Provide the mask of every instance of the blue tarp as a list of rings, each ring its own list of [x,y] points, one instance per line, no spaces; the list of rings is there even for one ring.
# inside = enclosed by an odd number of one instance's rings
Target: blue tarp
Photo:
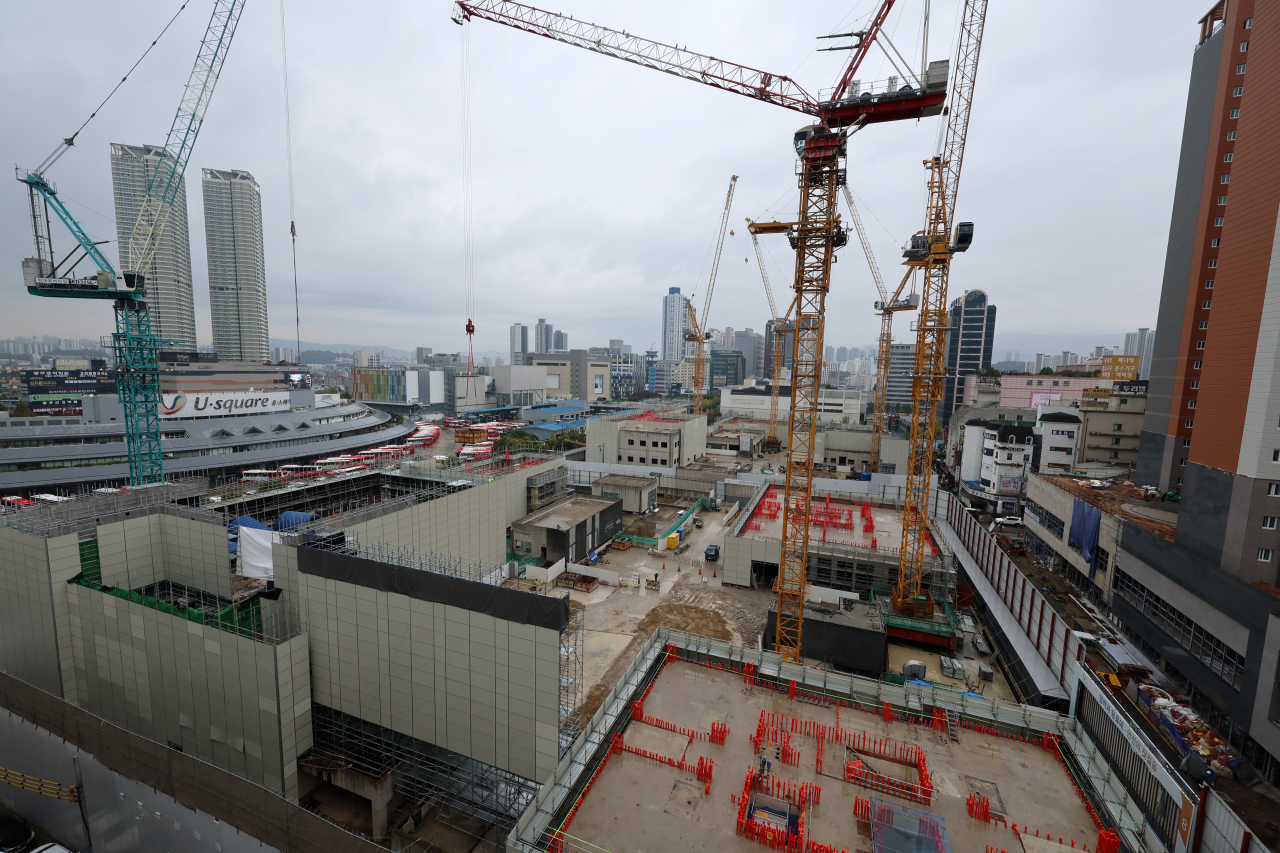
[[[285,511],[280,514],[275,523],[274,528],[277,532],[283,532],[294,531],[306,524],[317,519],[319,516],[313,513],[294,511]]]
[[[271,530],[270,526],[250,516],[240,516],[228,523],[228,532],[230,543],[230,554],[236,554],[238,549],[238,536],[239,530],[242,526],[254,529]]]
[[[1068,544],[1078,550],[1089,564],[1089,578],[1093,579],[1096,569],[1096,562],[1101,516],[1101,511],[1080,498],[1075,498],[1073,508]]]

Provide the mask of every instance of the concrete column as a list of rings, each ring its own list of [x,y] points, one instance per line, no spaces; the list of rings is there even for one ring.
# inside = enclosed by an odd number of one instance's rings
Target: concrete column
[[[388,835],[389,806],[393,792],[393,774],[389,771],[381,777],[375,778],[348,769],[318,770],[313,771],[327,782],[370,801],[372,814],[372,835],[375,840],[386,839]]]

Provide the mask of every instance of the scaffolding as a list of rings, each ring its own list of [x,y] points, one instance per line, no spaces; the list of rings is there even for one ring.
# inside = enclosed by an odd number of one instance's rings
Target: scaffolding
[[[180,502],[196,499],[207,491],[207,481],[201,478],[86,494],[76,499],[54,504],[40,504],[4,510],[0,515],[0,526],[20,532],[45,538],[74,534],[82,540],[95,538],[97,526],[156,513],[166,513],[196,520],[220,523],[217,515]]]
[[[568,467],[559,467],[531,476],[527,481],[527,512],[531,513],[558,502],[568,495]]]
[[[401,800],[391,816],[390,827],[399,827],[416,813],[418,825],[433,810],[437,822],[472,835],[476,840],[471,849],[477,853],[501,849],[510,830],[538,792],[539,784],[512,773],[322,705],[312,704],[313,748],[298,760],[299,766],[317,774],[336,769],[351,770],[376,779],[392,774],[393,798]],[[474,819],[481,825],[473,830],[461,825],[460,816]]]

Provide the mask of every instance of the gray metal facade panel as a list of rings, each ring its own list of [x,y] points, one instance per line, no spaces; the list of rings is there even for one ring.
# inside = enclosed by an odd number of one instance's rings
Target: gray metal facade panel
[[[1213,125],[1213,113],[1224,34],[1220,31],[1199,47],[1193,58],[1162,285],[1157,327],[1160,332],[1155,339],[1149,378],[1150,383],[1143,431],[1169,433],[1169,416],[1177,371],[1196,234],[1201,220],[1201,201],[1206,163]]]

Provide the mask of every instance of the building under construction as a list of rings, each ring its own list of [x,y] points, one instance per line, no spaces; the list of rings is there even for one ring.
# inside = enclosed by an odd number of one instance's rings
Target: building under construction
[[[840,607],[843,600],[872,603],[888,636],[954,649],[960,632],[958,619],[950,604],[955,599],[956,575],[955,556],[945,542],[934,541],[926,561],[923,587],[934,604],[933,619],[896,614],[889,597],[898,580],[899,551],[902,535],[902,490],[862,481],[818,480],[814,488],[807,568],[808,598]],[[725,582],[742,586],[771,588],[776,582],[782,542],[782,494],[777,484],[766,483],[756,487],[743,501],[725,537],[723,564]],[[829,655],[806,647],[806,656],[828,661]],[[851,667],[869,672],[870,665]]]
[[[210,492],[199,482],[165,484],[0,515],[0,662],[8,696],[25,689],[54,716],[83,711],[125,732],[203,761],[201,783],[216,788],[218,772],[230,773],[326,818],[315,840],[342,827],[371,838],[425,839],[441,832],[467,835],[466,849],[495,849],[578,734],[582,699],[582,612],[562,589],[524,580],[506,552],[506,530],[511,522],[564,496],[564,460],[548,454],[527,454],[473,466],[408,463],[381,471],[277,485],[245,484]]]

